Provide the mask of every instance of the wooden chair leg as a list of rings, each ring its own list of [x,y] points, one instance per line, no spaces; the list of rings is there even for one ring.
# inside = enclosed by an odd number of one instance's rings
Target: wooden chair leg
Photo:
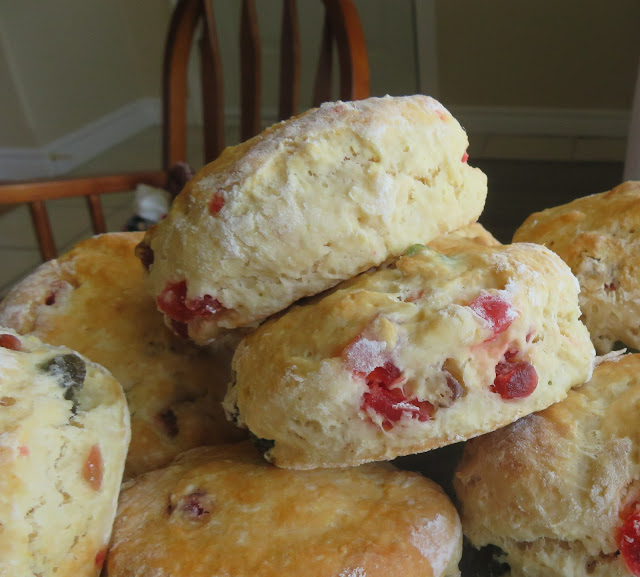
[[[44,201],[36,201],[29,204],[31,214],[41,254],[43,261],[47,261],[56,258],[57,254],[56,248],[46,207]]]

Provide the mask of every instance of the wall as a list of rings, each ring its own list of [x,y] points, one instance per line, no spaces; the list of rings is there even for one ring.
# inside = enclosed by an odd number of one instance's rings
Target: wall
[[[0,0],[0,34],[3,39],[4,56],[9,64],[9,70],[0,68],[0,84],[13,86],[21,100],[20,105],[4,109],[3,113],[29,118],[35,143],[42,146],[141,97],[159,94],[161,52],[170,7],[168,3],[151,0],[91,0],[19,0]],[[19,146],[26,140],[13,130],[11,143],[3,135],[0,145]]]
[[[440,97],[449,104],[515,107],[542,107],[576,109],[630,109],[640,48],[638,33],[640,26],[640,3],[636,0],[584,0],[576,1],[538,0],[534,2],[459,0],[441,0],[436,3]]]
[[[561,116],[589,112],[577,119],[592,130],[592,111],[598,112],[599,131],[624,137],[639,53],[640,3],[635,0],[589,0],[566,2],[543,0],[529,4],[508,0],[355,0],[363,23],[370,58],[372,95],[403,94],[419,91],[416,40],[428,38],[436,48],[436,94],[447,106],[476,113],[476,121],[484,130],[500,123],[519,134],[540,133],[541,122],[537,115],[522,124],[504,112],[530,110],[543,115],[548,111]],[[170,0],[0,0],[0,174],[3,149],[35,151],[51,158],[70,158],[52,171],[63,171],[86,155],[93,154],[159,120],[160,78],[163,46],[172,4]],[[239,106],[239,0],[213,0],[226,72],[225,92],[230,121],[235,123]],[[281,3],[274,0],[257,0],[263,47],[263,102],[266,115],[272,119],[277,105],[277,79]],[[301,108],[309,107],[318,53],[322,18],[321,2],[314,0],[299,1],[303,52]],[[190,117],[197,121],[200,112],[197,60],[192,61]],[[416,32],[416,4],[435,6],[432,32],[427,25]],[[581,130],[578,121],[559,130]]]
[[[0,112],[0,147],[10,146],[15,147],[29,147],[37,145],[36,139],[22,104],[21,98],[13,79],[13,75],[6,57],[4,46],[2,30],[0,28]]]

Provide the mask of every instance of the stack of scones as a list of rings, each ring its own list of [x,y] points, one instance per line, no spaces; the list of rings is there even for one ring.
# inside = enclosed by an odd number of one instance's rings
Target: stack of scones
[[[624,353],[624,347],[640,347],[640,182],[532,215],[517,232],[513,244],[501,245],[478,222],[488,193],[485,174],[469,165],[467,134],[441,103],[422,95],[329,103],[272,127],[247,142],[227,149],[189,181],[164,219],[145,233],[111,233],[88,239],[24,279],[0,304],[0,400],[0,575],[39,577],[449,577],[466,575],[557,576],[640,576],[640,355]],[[457,493],[449,495],[425,475],[387,463],[401,456],[449,458],[436,449],[464,442],[464,454],[451,478]],[[463,534],[469,546],[462,566]]]

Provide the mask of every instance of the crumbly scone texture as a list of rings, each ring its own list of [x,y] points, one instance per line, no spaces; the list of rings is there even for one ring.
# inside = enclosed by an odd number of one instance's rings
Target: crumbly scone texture
[[[10,577],[98,576],[104,560],[115,514],[130,433],[128,409],[120,385],[106,370],[67,348],[47,346],[34,337],[19,336],[13,331],[0,329],[0,575]]]
[[[563,577],[568,576],[629,577],[633,575],[619,552],[621,538],[618,534],[631,507],[640,500],[640,355],[633,354],[606,361],[597,366],[590,382],[569,392],[565,400],[539,413],[528,416],[505,428],[467,443],[462,461],[455,476],[455,487],[461,503],[464,533],[477,548],[492,542],[504,551],[514,577]]]
[[[167,217],[146,234],[143,260],[149,267],[149,288],[171,324],[186,323],[190,337],[200,344],[214,338],[226,329],[249,325],[280,311],[302,297],[316,294],[404,252],[413,243],[426,243],[437,236],[475,221],[482,211],[487,193],[486,175],[466,163],[467,135],[445,107],[427,96],[373,98],[354,102],[329,103],[272,127],[239,146],[227,148],[217,160],[200,170],[173,203]]]
[[[428,247],[438,252],[443,253],[451,251],[459,251],[465,244],[487,246],[485,247],[500,246],[501,244],[492,234],[479,223],[476,222],[452,232],[437,237],[428,243]]]
[[[580,303],[584,321],[590,332],[598,354],[610,352],[617,340],[634,349],[640,349],[640,181],[630,181],[620,185],[610,191],[581,198],[567,204],[532,214],[515,233],[513,241],[525,241],[543,244],[555,252],[568,263],[581,284]]]
[[[142,266],[134,254],[135,247],[142,239],[144,233],[109,233],[80,242],[69,252],[57,259],[44,264],[12,290],[0,305],[0,325],[8,326],[23,334],[32,334],[49,344],[68,346],[109,369],[123,387],[131,413],[132,438],[124,475],[129,477],[166,465],[178,454],[196,446],[239,440],[247,436],[226,420],[221,404],[230,377],[233,348],[226,343],[214,348],[200,349],[174,334],[164,326],[164,320],[144,287]]]
[[[327,295],[291,309],[278,318],[268,321],[241,342],[232,361],[236,375],[224,401],[230,417],[273,445],[264,456],[278,466],[297,468],[345,466],[429,450],[494,430],[564,398],[570,387],[584,383],[591,375],[594,350],[585,327],[579,320],[578,283],[562,259],[542,246],[526,243],[493,247],[464,242],[461,251],[441,254],[427,248],[411,248],[409,253],[387,267],[358,276]],[[514,399],[516,388],[523,394]]]
[[[294,471],[279,469],[265,462],[250,442],[226,446],[196,448],[178,457],[169,467],[146,474],[125,485],[121,495],[107,565],[109,577],[207,577],[214,575],[234,577],[451,577],[459,575],[457,567],[461,555],[462,537],[458,515],[451,502],[436,484],[418,474],[399,471],[388,465],[370,464],[345,470]]]

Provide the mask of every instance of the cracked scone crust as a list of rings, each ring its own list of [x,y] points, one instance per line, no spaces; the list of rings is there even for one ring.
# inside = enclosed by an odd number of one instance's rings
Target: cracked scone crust
[[[217,160],[200,170],[174,202],[167,218],[149,231],[138,254],[149,270],[149,288],[174,330],[187,332],[198,343],[208,342],[226,329],[249,325],[282,310],[300,298],[313,295],[404,252],[412,243],[425,243],[439,235],[474,222],[481,213],[486,196],[486,176],[466,163],[467,135],[443,105],[428,97],[421,96],[373,98],[355,102],[327,103],[300,116],[274,126],[244,144],[226,149]]]
[[[220,405],[229,379],[233,347],[222,345],[213,350],[198,349],[167,329],[144,285],[142,268],[134,253],[135,246],[141,241],[144,233],[112,233],[94,237],[79,243],[65,255],[44,264],[12,290],[0,305],[0,324],[12,328],[22,334],[32,334],[49,344],[66,346],[77,351],[110,370],[123,387],[131,413],[132,438],[125,471],[127,478],[166,465],[179,453],[197,446],[242,439],[245,435],[228,422]]]
[[[597,366],[590,382],[569,392],[565,400],[539,413],[528,416],[501,430],[468,442],[455,479],[456,490],[462,505],[463,527],[468,538],[477,548],[490,543],[502,548],[511,567],[511,577],[629,577],[640,574],[640,430],[638,418],[640,407],[640,355],[635,354],[605,361]],[[635,573],[620,552],[621,545],[635,551]],[[637,535],[632,535],[634,521]]]
[[[627,346],[640,350],[640,182],[631,181],[620,185],[610,191],[581,198],[567,204],[532,214],[515,233],[513,241],[525,241],[543,244],[558,254],[568,263],[581,284],[580,303],[584,321],[590,332],[597,350],[601,354],[609,352],[619,340]]]
[[[66,348],[45,346],[37,338],[20,336],[12,331],[0,329],[0,575],[25,577],[82,576],[98,576],[104,560],[114,518],[130,433],[127,407],[120,385],[106,370]]]
[[[205,447],[192,450],[177,458],[169,467],[149,473],[124,486],[121,496],[107,565],[109,577],[207,577],[214,575],[233,577],[458,577],[457,565],[460,558],[462,536],[457,512],[450,501],[435,483],[415,473],[401,472],[388,465],[375,464],[344,470],[292,471],[275,468],[264,461],[249,442],[229,446]]]
[[[351,465],[429,450],[491,431],[564,398],[569,388],[589,379],[595,354],[577,304],[578,283],[564,262],[548,249],[532,243],[487,247],[467,243],[444,254],[414,246],[394,264],[344,283],[330,294],[292,308],[276,319],[270,320],[241,342],[232,361],[236,376],[224,400],[230,417],[266,442],[266,458],[278,466],[296,468]]]

